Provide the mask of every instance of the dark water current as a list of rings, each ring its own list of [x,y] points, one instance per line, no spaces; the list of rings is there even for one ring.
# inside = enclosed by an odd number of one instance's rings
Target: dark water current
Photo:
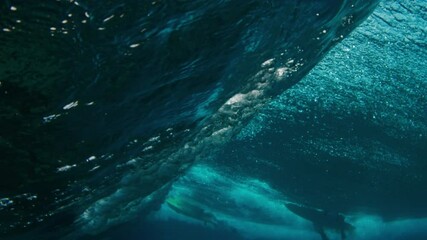
[[[378,236],[398,236],[393,229],[406,228],[419,237],[417,229],[425,223],[416,220],[427,216],[427,180],[426,29],[426,5],[421,1],[383,1],[367,21],[357,28],[374,10],[379,1],[345,0],[191,1],[183,0],[133,1],[97,1],[69,0],[29,1],[7,0],[0,5],[0,238],[13,239],[197,239],[211,237],[215,239],[318,239],[318,235],[307,220],[299,219],[285,208],[284,201],[347,215],[356,227],[356,239],[374,239]],[[381,235],[373,235],[374,229],[380,229]],[[323,61],[317,64],[339,42]]]

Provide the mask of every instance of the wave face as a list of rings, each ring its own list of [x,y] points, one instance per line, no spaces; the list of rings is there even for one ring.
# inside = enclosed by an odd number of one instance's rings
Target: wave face
[[[328,54],[305,79],[271,102],[248,126],[230,148],[238,150],[219,159],[227,158],[238,163],[245,162],[243,168],[248,167],[247,171],[269,180],[294,200],[311,206],[343,212],[356,212],[361,211],[379,215],[386,219],[427,217],[427,191],[424,187],[427,183],[426,167],[427,151],[427,98],[426,65],[423,60],[427,55],[424,29],[427,25],[423,11],[425,3],[404,1],[384,1],[362,25]]]
[[[1,2],[0,68],[1,124],[0,150],[2,159],[0,163],[0,232],[8,236],[25,233],[32,229],[39,234],[72,234],[78,228],[83,232],[100,232],[116,224],[122,223],[155,205],[167,192],[171,182],[188,169],[194,161],[210,158],[246,125],[254,114],[275,96],[299,81],[315,66],[330,48],[343,39],[373,11],[378,1],[349,0],[345,1],[326,0],[316,1],[212,1],[109,1],[105,2],[81,1],[47,1],[42,3],[14,0]]]

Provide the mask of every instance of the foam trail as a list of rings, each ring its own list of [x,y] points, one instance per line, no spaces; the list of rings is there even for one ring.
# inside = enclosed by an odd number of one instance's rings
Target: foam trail
[[[197,219],[182,215],[174,211],[165,204],[158,211],[151,215],[151,220],[162,221],[181,221],[187,223],[190,227],[196,225],[212,229],[234,229],[245,239],[319,239],[319,235],[315,230],[311,222],[296,215],[285,207],[286,197],[275,190],[265,182],[255,179],[236,175],[232,175],[207,165],[196,165],[188,173],[173,185],[168,197],[179,197],[189,201],[215,216],[221,224],[216,226],[208,225]],[[360,213],[347,216],[346,220],[355,227],[355,231],[347,234],[347,239],[357,240],[392,239],[421,239],[427,235],[427,219],[410,219],[385,222],[380,217]],[[326,229],[326,233],[330,239],[340,239],[340,234],[336,231]]]

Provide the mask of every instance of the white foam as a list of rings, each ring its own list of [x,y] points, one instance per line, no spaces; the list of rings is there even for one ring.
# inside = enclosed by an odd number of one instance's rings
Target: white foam
[[[212,213],[220,222],[236,230],[246,239],[255,239],[259,238],[266,239],[319,239],[320,235],[315,230],[312,223],[296,215],[287,209],[284,204],[286,200],[284,196],[272,188],[269,184],[258,179],[244,177],[233,174],[228,174],[210,166],[204,165],[196,165],[180,180],[173,185],[169,195],[173,197],[182,197],[196,203],[208,212]],[[352,216],[347,216],[347,221],[355,227],[355,232],[347,234],[349,239],[358,240],[393,239],[412,239],[414,234],[427,236],[427,219],[411,219],[387,222],[378,217],[364,214],[359,214]],[[178,214],[163,204],[159,211],[152,215],[155,220],[174,220],[181,221],[191,224],[204,224],[199,220]],[[340,239],[340,233],[336,231],[325,229],[329,239]]]

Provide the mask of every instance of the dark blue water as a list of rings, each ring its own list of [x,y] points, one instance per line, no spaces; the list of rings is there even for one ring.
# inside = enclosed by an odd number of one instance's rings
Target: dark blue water
[[[0,239],[304,239],[426,239],[427,191],[427,137],[426,6],[422,1],[381,1],[341,1],[330,0],[312,1],[111,1],[98,3],[87,1],[46,1],[42,3],[11,0],[0,3],[0,155]],[[286,208],[290,203],[296,204],[297,208]]]

